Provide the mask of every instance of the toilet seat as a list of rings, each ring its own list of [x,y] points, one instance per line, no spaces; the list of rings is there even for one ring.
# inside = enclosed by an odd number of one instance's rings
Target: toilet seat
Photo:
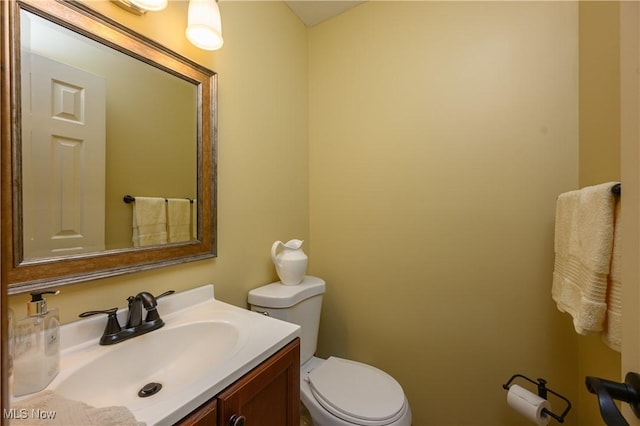
[[[312,394],[321,406],[332,414],[345,421],[365,426],[381,426],[390,424],[402,417],[407,409],[406,399],[403,390],[396,380],[385,372],[369,365],[336,357],[331,357],[308,374],[308,380]]]

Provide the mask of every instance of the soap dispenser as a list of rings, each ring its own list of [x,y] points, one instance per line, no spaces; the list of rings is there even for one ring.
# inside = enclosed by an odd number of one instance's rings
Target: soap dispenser
[[[13,356],[13,386],[14,396],[21,396],[43,390],[55,377],[59,373],[60,357],[59,334],[59,314],[57,308],[48,308],[46,300],[42,295],[49,294],[58,295],[59,291],[40,291],[31,292],[31,301],[27,303],[27,316],[15,324],[14,337]]]

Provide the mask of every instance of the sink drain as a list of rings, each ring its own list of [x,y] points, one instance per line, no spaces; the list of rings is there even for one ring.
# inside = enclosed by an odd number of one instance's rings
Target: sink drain
[[[154,382],[152,382],[147,384],[140,389],[138,393],[138,396],[142,398],[151,396],[155,394],[161,390],[162,386],[162,384]]]

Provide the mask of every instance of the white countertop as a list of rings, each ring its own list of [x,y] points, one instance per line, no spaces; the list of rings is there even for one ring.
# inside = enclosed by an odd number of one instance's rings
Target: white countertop
[[[130,409],[138,420],[149,425],[172,425],[233,383],[300,335],[300,327],[216,300],[213,285],[207,285],[162,298],[158,300],[158,311],[165,324],[163,328],[114,345],[100,346],[98,342],[106,324],[106,315],[99,315],[64,325],[60,329],[61,355],[60,372],[46,389],[53,390],[70,399],[78,400],[99,408],[99,402],[109,401],[111,405],[123,405]],[[95,383],[99,379],[87,379],[86,387],[76,385],[70,392],[68,384],[75,377],[99,377],[98,373],[83,375],[92,369],[93,363],[104,367],[104,359],[117,359],[126,353],[124,363],[142,362],[146,357],[161,359],[163,351],[152,344],[155,333],[164,333],[163,338],[174,339],[192,324],[213,322],[238,332],[234,334],[233,347],[215,359],[202,361],[203,354],[199,354],[197,372],[189,371],[189,379],[173,384],[171,380],[155,395],[141,398],[128,391],[129,387],[138,389],[147,384],[152,374],[144,379],[136,378],[136,374],[128,374],[123,381],[132,382],[119,384],[117,389],[105,389],[104,383]],[[162,383],[162,377],[169,378],[169,374],[182,374],[191,367],[188,362],[162,369],[158,382]],[[127,309],[121,309],[118,314],[120,324],[125,325]],[[114,372],[132,365],[109,365],[109,371]],[[197,339],[207,339],[207,335],[198,334]]]

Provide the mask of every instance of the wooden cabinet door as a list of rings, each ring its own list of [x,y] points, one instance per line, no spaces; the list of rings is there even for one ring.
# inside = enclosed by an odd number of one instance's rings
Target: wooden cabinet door
[[[300,383],[300,339],[296,339],[280,351],[218,395],[218,426],[235,426],[231,419],[235,418],[238,426],[242,424],[246,426],[290,426],[299,425],[300,419],[299,411]]]
[[[217,400],[215,399],[210,400],[201,406],[186,417],[179,421],[176,425],[183,426],[217,426],[217,414],[216,410]]]

